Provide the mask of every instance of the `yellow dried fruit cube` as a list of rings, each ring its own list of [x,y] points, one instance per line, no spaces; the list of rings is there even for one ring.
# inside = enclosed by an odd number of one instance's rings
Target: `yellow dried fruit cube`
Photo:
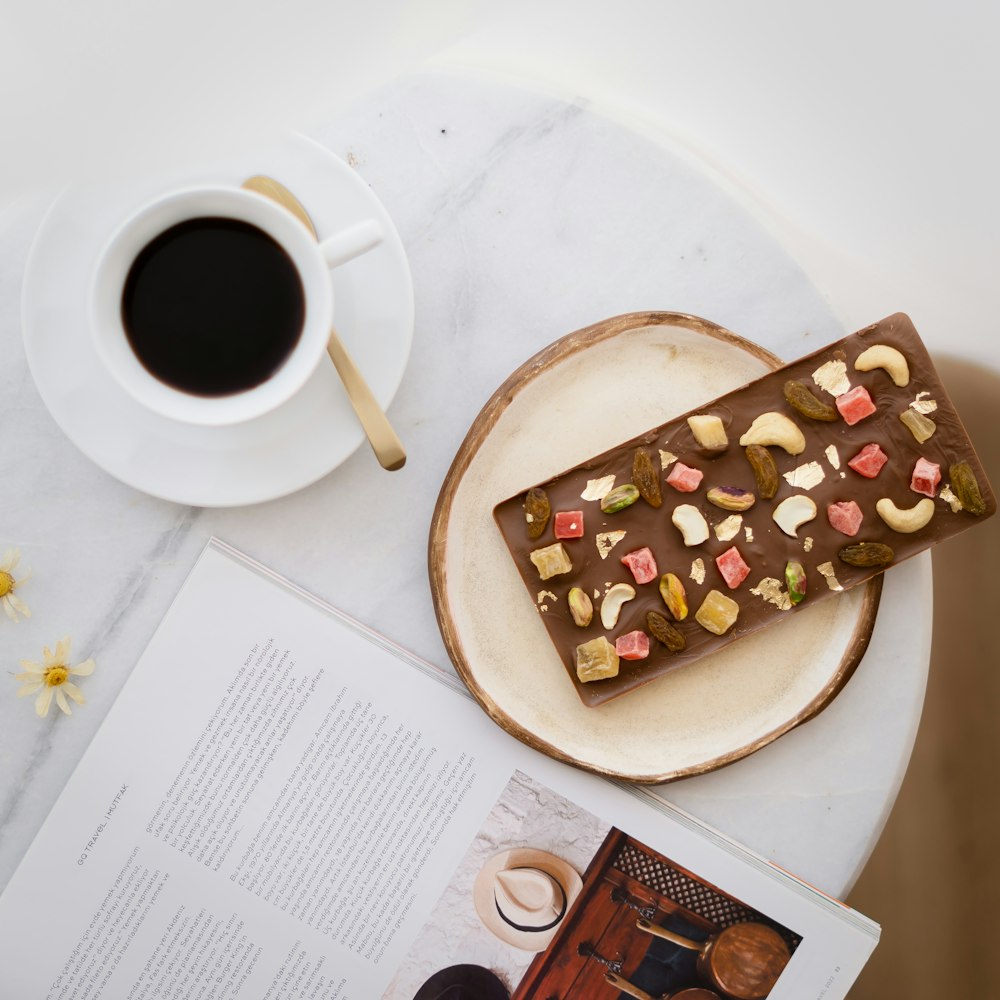
[[[909,429],[918,443],[923,443],[933,436],[936,430],[936,423],[925,415],[907,407],[898,417]]]
[[[575,652],[577,676],[582,683],[618,676],[619,668],[619,657],[614,646],[604,635],[582,644],[578,645]]]
[[[572,570],[572,563],[563,543],[559,542],[548,546],[534,550],[530,554],[530,559],[538,570],[541,580],[546,580],[554,576],[567,573]]]
[[[738,619],[739,606],[737,602],[716,590],[711,590],[707,595],[696,613],[695,617],[699,624],[707,630],[717,635],[724,635]]]

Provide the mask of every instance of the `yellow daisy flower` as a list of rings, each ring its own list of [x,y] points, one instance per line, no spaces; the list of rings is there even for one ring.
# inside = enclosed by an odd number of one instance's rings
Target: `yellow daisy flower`
[[[27,574],[19,579],[15,579],[13,572],[17,566],[20,558],[20,552],[15,549],[8,549],[0,563],[0,603],[9,618],[16,622],[20,613],[25,618],[30,617],[30,611],[23,601],[18,598],[14,591],[29,578]]]
[[[79,704],[85,703],[84,695],[76,684],[68,679],[72,676],[89,676],[95,668],[94,659],[89,659],[75,666],[69,666],[69,652],[71,640],[67,637],[58,642],[54,652],[47,647],[43,649],[44,662],[40,664],[29,660],[21,660],[24,672],[14,678],[24,683],[17,693],[19,697],[38,694],[35,705],[36,713],[41,717],[46,717],[54,696],[60,709],[67,715],[72,714],[67,697]]]

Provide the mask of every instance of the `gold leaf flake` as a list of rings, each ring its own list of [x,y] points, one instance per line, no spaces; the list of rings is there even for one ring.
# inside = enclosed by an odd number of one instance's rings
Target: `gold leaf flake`
[[[916,398],[909,404],[910,408],[924,415],[934,412],[939,407],[935,400],[928,398],[931,393],[924,391],[917,394]]]
[[[557,595],[547,590],[541,590],[536,597],[536,603],[541,604],[546,598],[554,602],[558,600]]]
[[[790,486],[797,489],[809,490],[825,479],[825,472],[818,462],[813,461],[799,466],[788,472],[783,473],[783,477]]]
[[[616,477],[612,474],[601,478],[589,480],[585,491],[581,494],[581,498],[588,501],[598,501],[602,499],[613,489]]]
[[[714,527],[714,529],[717,539],[721,541],[728,541],[734,538],[739,532],[742,525],[742,516],[738,514],[733,514],[722,521]]]
[[[774,604],[780,610],[789,610],[791,606],[791,599],[789,594],[783,590],[781,582],[775,578],[767,577],[759,582],[756,587],[750,589],[750,593],[763,598],[765,602]]]
[[[621,530],[599,533],[595,537],[597,549],[602,559],[606,559],[611,550],[625,537],[627,531]]]
[[[677,456],[671,452],[660,448],[659,453],[661,464],[661,469],[665,470],[677,460]]]
[[[832,468],[836,469],[840,469],[840,458],[839,453],[835,445],[831,444],[824,450],[828,461]]]
[[[702,559],[698,558],[693,561],[691,567],[690,578],[700,585],[705,581],[705,566]]]
[[[832,360],[819,367],[812,375],[814,382],[820,387],[832,395],[837,397],[849,391],[851,387],[847,374],[847,367],[845,362],[841,360]]]
[[[803,544],[803,548],[804,552],[810,552],[813,546],[814,542],[813,538],[807,536],[804,540]]]
[[[752,528],[748,525],[744,526],[744,530],[747,543],[752,543],[754,540],[754,534]]]
[[[817,566],[817,569],[824,577],[830,590],[835,591],[842,591],[844,589],[837,579],[835,573],[834,568],[831,562],[826,562]]]
[[[963,509],[963,505],[958,497],[951,488],[950,483],[946,483],[940,491],[939,497],[950,505],[952,512],[957,513]]]

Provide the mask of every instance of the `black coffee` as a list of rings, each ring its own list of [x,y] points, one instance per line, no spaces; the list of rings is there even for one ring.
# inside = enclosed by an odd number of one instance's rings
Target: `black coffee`
[[[182,391],[203,396],[223,396],[246,390],[265,382],[281,365],[299,341],[305,310],[304,293],[299,275],[290,257],[268,234],[248,223],[234,219],[205,217],[185,221],[161,233],[140,252],[127,275],[122,298],[122,315],[128,339],[141,364],[157,379]]]

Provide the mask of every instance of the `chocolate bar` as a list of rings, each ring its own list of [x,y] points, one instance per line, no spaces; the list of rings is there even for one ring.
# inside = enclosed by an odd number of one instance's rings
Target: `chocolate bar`
[[[909,318],[898,313],[773,372],[498,504],[493,513],[534,604],[584,704],[598,706],[821,600],[828,599],[994,514],[997,503],[974,449]]]

